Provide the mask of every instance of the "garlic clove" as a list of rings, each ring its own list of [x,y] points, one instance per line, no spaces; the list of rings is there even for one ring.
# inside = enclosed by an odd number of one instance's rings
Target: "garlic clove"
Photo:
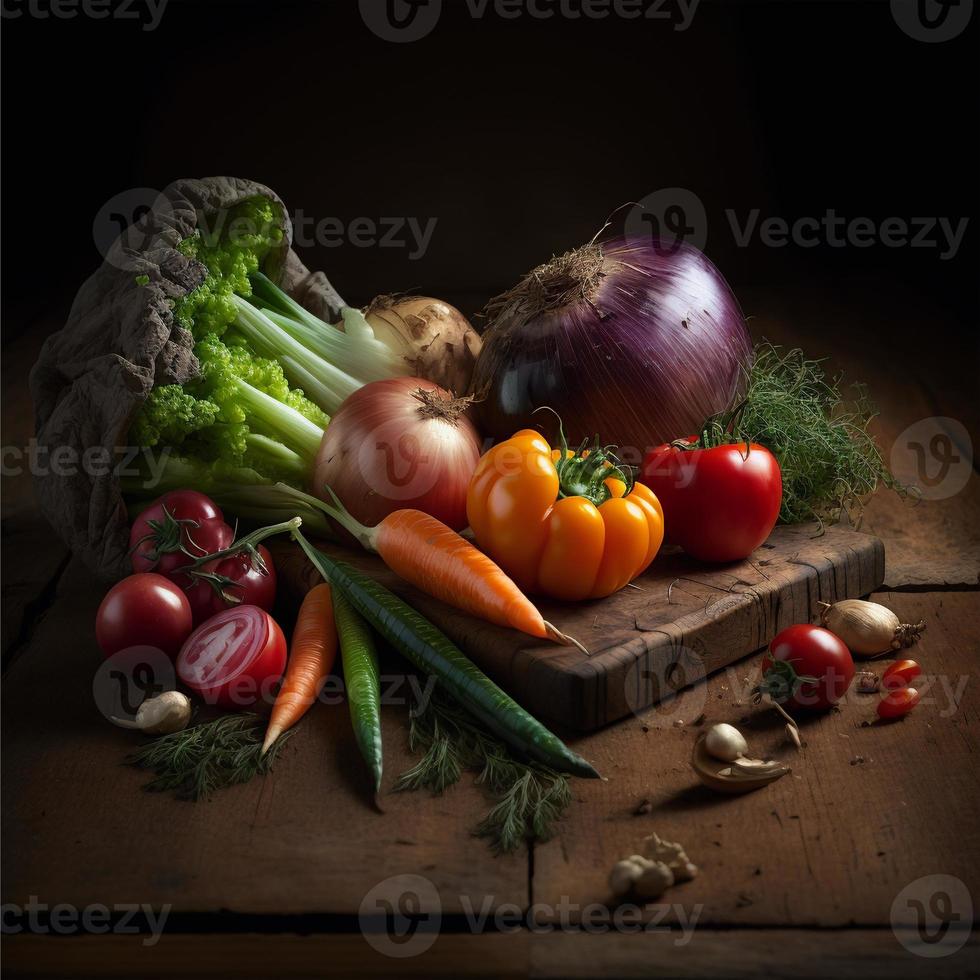
[[[714,757],[722,761],[731,762],[747,752],[747,743],[741,732],[730,724],[722,723],[712,726],[704,736],[706,749]]]
[[[733,762],[731,769],[733,775],[744,775],[755,776],[775,773],[786,768],[783,763],[773,760],[764,760],[741,758]]]
[[[147,735],[160,735],[176,733],[186,728],[190,721],[192,713],[192,704],[189,698],[181,692],[169,691],[146,700],[139,706],[133,721],[120,720],[114,717],[110,719],[118,726],[138,730]]]
[[[709,754],[705,746],[705,736],[701,736],[696,742],[692,751],[691,765],[698,777],[706,786],[721,793],[740,794],[759,789],[780,778],[791,771],[789,767],[779,762],[774,767],[743,765],[741,769],[737,769],[738,759],[726,765]]]

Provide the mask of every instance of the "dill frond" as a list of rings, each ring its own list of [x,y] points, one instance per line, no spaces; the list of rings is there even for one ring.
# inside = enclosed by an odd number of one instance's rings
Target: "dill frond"
[[[841,378],[827,378],[821,361],[807,358],[800,349],[785,350],[763,342],[756,349],[738,427],[743,436],[769,448],[781,466],[783,489],[780,522],[791,523],[813,520],[834,522],[845,513],[855,521],[859,516],[863,498],[875,491],[880,482],[904,497],[909,491],[891,475],[868,428],[878,413],[862,385],[852,385],[853,397],[849,402],[841,391]]]
[[[264,775],[270,771],[280,750],[290,733],[280,736],[264,757],[261,753],[264,720],[254,713],[229,714],[178,732],[158,737],[127,757],[127,763],[154,772],[155,778],[145,785],[145,790],[157,792],[173,791],[180,799],[199,800],[208,798],[218,789],[248,781],[256,775]]]
[[[424,711],[412,711],[410,718],[409,745],[413,750],[423,752],[419,763],[400,776],[395,791],[428,789],[437,795],[457,782],[465,770],[477,772],[476,782],[486,787],[497,801],[474,830],[475,836],[487,839],[495,852],[512,852],[528,841],[546,841],[554,835],[555,825],[572,800],[568,776],[535,762],[516,759],[505,744],[497,739],[457,705],[440,692],[437,686]]]

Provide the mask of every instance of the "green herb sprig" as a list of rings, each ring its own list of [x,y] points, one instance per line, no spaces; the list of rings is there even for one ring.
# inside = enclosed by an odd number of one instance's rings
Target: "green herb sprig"
[[[767,343],[756,348],[741,423],[742,430],[775,454],[782,472],[783,492],[780,520],[787,524],[814,519],[836,521],[846,512],[854,519],[858,518],[863,498],[876,490],[879,482],[904,496],[909,492],[890,473],[868,428],[878,412],[862,385],[852,384],[853,398],[849,401],[841,391],[841,377],[827,378],[821,361],[807,358],[799,348],[787,351]]]
[[[280,736],[264,757],[261,753],[265,720],[250,712],[226,715],[175,733],[158,737],[129,756],[127,762],[138,767],[153,771],[157,776],[144,787],[151,792],[173,791],[180,799],[196,800],[207,799],[218,789],[246,782],[255,776],[268,774],[280,750],[291,733]]]
[[[465,770],[478,771],[477,783],[484,785],[498,800],[474,830],[476,836],[487,839],[495,852],[512,852],[529,840],[546,841],[554,835],[555,825],[572,800],[568,777],[536,762],[525,762],[514,758],[506,746],[487,732],[468,714],[440,693],[437,688],[423,712],[413,711],[410,717],[409,745],[412,750],[424,753],[418,763],[400,776],[395,786],[396,791],[427,789],[438,794],[457,782]]]

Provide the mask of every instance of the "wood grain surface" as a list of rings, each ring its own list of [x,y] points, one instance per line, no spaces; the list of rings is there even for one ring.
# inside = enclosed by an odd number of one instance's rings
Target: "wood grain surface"
[[[630,586],[605,599],[575,604],[543,599],[535,601],[545,619],[586,645],[591,657],[572,646],[561,647],[477,620],[424,594],[390,572],[379,558],[327,543],[319,544],[328,553],[353,564],[400,595],[442,629],[472,659],[523,706],[546,721],[579,731],[590,731],[643,709],[766,644],[785,626],[817,619],[818,602],[868,595],[884,578],[884,550],[877,538],[839,527],[820,528],[812,524],[777,528],[766,543],[744,562],[708,567],[676,551],[662,555]],[[295,543],[280,541],[273,544],[280,583],[300,596],[322,578]]]
[[[750,980],[761,977],[825,980],[829,977],[855,976],[865,980],[950,980],[977,977],[980,943],[972,938],[952,962],[910,956],[889,929],[800,930],[796,929],[698,930],[688,942],[670,931],[644,931],[631,934],[517,930],[477,935],[442,932],[428,950],[417,957],[396,959],[376,951],[361,935],[296,933],[215,935],[165,934],[157,945],[147,949],[140,937],[83,936],[71,942],[73,976],[152,980],[205,977],[217,980],[268,980],[270,973],[281,980],[324,980],[327,976],[351,980],[370,977],[441,978],[475,977],[502,980],[525,977],[537,980],[576,980],[580,978],[716,978]],[[49,980],[64,980],[65,938],[26,936],[9,945],[5,961],[12,975]]]
[[[953,689],[968,679],[953,713],[942,681],[905,722],[862,728],[871,703],[859,698],[805,724],[806,752],[800,757],[784,740],[780,722],[740,701],[757,660],[744,657],[658,706],[570,743],[599,766],[608,781],[574,782],[574,802],[555,839],[501,859],[468,834],[491,801],[469,778],[441,796],[390,793],[391,780],[409,762],[403,705],[385,705],[386,779],[378,813],[350,734],[345,702],[320,706],[303,722],[271,776],[225,792],[206,805],[141,793],[142,775],[120,764],[134,737],[107,725],[88,694],[100,660],[91,625],[104,589],[73,563],[34,511],[27,471],[4,477],[4,614],[13,614],[2,694],[3,902],[146,903],[172,906],[172,923],[152,948],[141,937],[4,935],[3,968],[8,976],[243,977],[402,976],[607,976],[980,977],[977,941],[938,961],[912,955],[891,927],[891,905],[904,889],[930,874],[954,874],[973,894],[973,922],[980,904],[980,859],[976,835],[978,738],[977,656],[980,651],[980,476],[949,498],[911,505],[881,491],[866,504],[861,527],[885,541],[885,590],[877,596],[906,618],[922,616],[930,624],[914,656]],[[876,331],[856,322],[844,296],[768,290],[762,298],[742,294],[755,334],[835,356],[832,364],[867,382],[884,412],[875,427],[887,459],[906,427],[928,416],[951,416],[978,432],[974,372],[921,344],[914,306],[897,312],[887,323],[893,341],[883,350]],[[689,914],[704,904],[690,944],[678,946],[672,934],[594,934],[583,930],[479,933],[465,919],[468,902],[529,912],[535,903],[605,901],[608,864],[630,852],[653,830],[685,844],[702,874],[663,897]],[[404,872],[430,879],[446,912],[440,934],[426,955],[397,961],[369,947],[357,921],[361,901],[381,880]],[[753,747],[790,760],[794,773],[755,795],[718,799],[697,786],[687,762],[696,731],[713,719],[743,722]],[[26,368],[54,318],[4,352],[3,444],[25,447],[31,433]],[[392,658],[385,671],[405,670]]]

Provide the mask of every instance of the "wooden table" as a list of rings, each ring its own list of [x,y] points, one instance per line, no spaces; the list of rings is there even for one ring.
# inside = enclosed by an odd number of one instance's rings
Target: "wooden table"
[[[574,803],[554,840],[499,858],[469,834],[488,801],[469,779],[440,797],[385,792],[382,813],[373,806],[343,704],[312,711],[268,778],[224,792],[209,803],[191,804],[139,791],[145,775],[119,764],[133,738],[105,723],[88,694],[100,657],[91,631],[102,589],[66,552],[36,513],[26,476],[4,477],[3,692],[4,903],[5,931],[23,922],[28,901],[72,907],[52,914],[69,930],[76,910],[108,905],[118,926],[127,902],[171,909],[160,937],[90,931],[66,936],[35,931],[3,936],[4,965],[11,976],[185,976],[540,976],[978,976],[980,965],[976,938],[939,960],[911,953],[909,932],[893,929],[893,904],[936,901],[934,875],[952,875],[972,894],[973,909],[951,896],[966,932],[949,931],[943,944],[968,935],[980,900],[977,769],[980,758],[980,684],[977,680],[980,482],[974,472],[965,489],[946,499],[910,506],[883,491],[866,508],[863,525],[886,543],[886,582],[880,598],[906,621],[926,620],[929,627],[914,654],[935,681],[917,711],[900,725],[863,727],[871,703],[859,699],[803,725],[806,748],[790,776],[747,798],[720,798],[695,784],[688,763],[699,716],[742,724],[754,746],[791,758],[779,724],[738,702],[752,660],[742,661],[659,708],[572,742],[607,778],[574,783]],[[832,354],[850,376],[868,381],[883,413],[877,428],[886,455],[903,429],[922,418],[951,415],[976,434],[975,358],[951,365],[918,343],[916,310],[890,319],[888,349],[850,322],[846,297],[794,304],[795,325],[781,315],[779,294],[742,297],[757,335]],[[669,906],[644,913],[645,927],[609,920],[607,870],[653,831],[684,844],[702,873],[663,896]],[[359,911],[381,881],[397,875],[421,876],[418,928],[404,945],[359,927]],[[26,446],[31,430],[25,373],[52,321],[42,321],[4,354],[3,446]],[[385,711],[386,785],[410,764],[403,707]],[[441,917],[436,925],[429,889],[438,896]],[[800,322],[799,308],[821,311]]]

